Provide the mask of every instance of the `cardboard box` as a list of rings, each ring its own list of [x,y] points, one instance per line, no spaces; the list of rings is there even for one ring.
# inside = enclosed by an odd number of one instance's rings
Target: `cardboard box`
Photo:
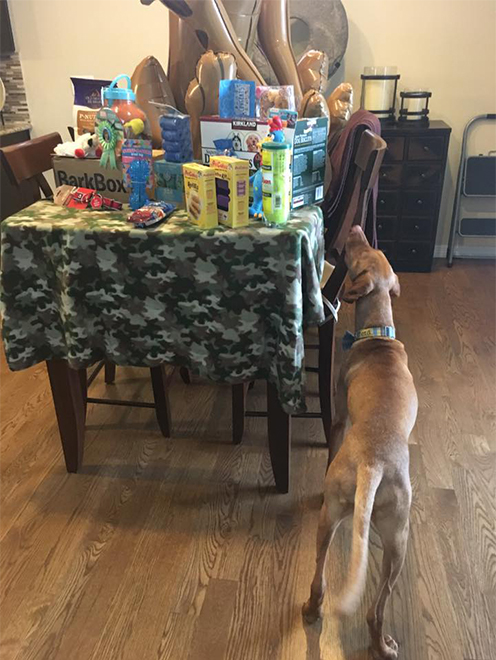
[[[101,167],[98,159],[82,159],[58,156],[53,156],[52,161],[56,186],[65,185],[93,189],[102,194],[122,202],[127,203],[129,199],[129,194],[124,187],[122,169],[106,169]]]
[[[300,119],[296,122],[293,139],[292,174],[292,209],[321,202],[324,197],[324,189],[327,143],[328,117],[319,117],[318,118]]]
[[[182,167],[182,163],[169,162],[165,160],[159,160],[154,162],[155,182],[156,186],[155,191],[155,200],[162,201],[177,203],[178,208],[184,208],[184,180]]]
[[[249,162],[249,169],[255,171],[257,168],[253,162],[255,157],[259,158],[258,154],[257,143],[261,142],[263,138],[268,136],[269,131],[268,122],[251,119],[226,119],[215,116],[210,117],[202,117],[200,121],[201,127],[202,161],[207,166],[211,157],[218,154],[214,141],[218,139],[232,139],[235,157]]]
[[[215,173],[213,169],[197,163],[183,164],[184,185],[185,195],[186,209],[191,220],[196,223],[200,227],[206,229],[212,228],[218,226],[218,216],[216,199],[215,178]]]
[[[248,161],[232,157],[220,156],[211,156],[210,161],[210,168],[214,169],[216,180],[216,191],[218,214],[218,219],[220,223],[233,228],[246,226],[249,222],[249,165]]]

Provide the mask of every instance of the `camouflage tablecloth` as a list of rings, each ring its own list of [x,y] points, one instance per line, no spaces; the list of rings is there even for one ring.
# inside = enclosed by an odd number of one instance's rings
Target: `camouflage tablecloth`
[[[181,211],[155,229],[136,229],[126,222],[125,212],[76,211],[41,201],[2,222],[1,298],[3,318],[3,337],[8,364],[12,370],[21,370],[48,359],[66,359],[72,368],[84,368],[104,358],[118,365],[155,366],[165,362],[188,367],[195,373],[214,380],[232,383],[254,379],[267,379],[276,386],[284,409],[289,413],[304,410],[303,326],[320,322],[324,316],[319,284],[323,262],[323,228],[320,208],[310,206],[294,213],[286,227],[274,229],[257,222],[241,230],[222,228],[200,232]]]

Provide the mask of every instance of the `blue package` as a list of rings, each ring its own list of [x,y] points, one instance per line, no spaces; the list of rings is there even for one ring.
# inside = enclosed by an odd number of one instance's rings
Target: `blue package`
[[[221,80],[219,84],[219,114],[221,118],[250,118],[255,117],[255,81],[229,80]]]
[[[170,162],[181,163],[189,162],[193,160],[193,155],[190,124],[190,119],[188,115],[183,115],[176,110],[174,114],[168,114],[160,117],[160,123],[162,138],[162,145],[165,152],[165,159]]]

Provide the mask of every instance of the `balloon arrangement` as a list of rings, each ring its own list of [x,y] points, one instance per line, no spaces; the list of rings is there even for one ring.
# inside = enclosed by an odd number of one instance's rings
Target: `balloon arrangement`
[[[284,0],[160,0],[169,10],[170,49],[168,79],[156,58],[147,58],[139,64],[132,77],[133,88],[142,108],[154,108],[148,101],[158,101],[172,105],[172,95],[177,109],[190,115],[194,150],[198,152],[200,116],[216,112],[220,80],[240,78],[261,86],[266,84],[261,68],[277,78],[267,82],[293,86],[297,110],[301,117],[329,116],[330,133],[337,130],[349,117],[352,111],[353,97],[351,85],[343,82],[326,98],[325,94],[329,76],[338,66],[347,42],[347,21],[341,0],[315,0],[311,3],[303,3],[305,10],[302,14],[301,0]],[[293,51],[291,35],[292,21],[300,28],[305,18],[313,22],[305,27],[305,33],[316,46],[298,44],[301,54],[297,62]],[[159,113],[151,111],[147,113],[151,125],[154,147],[160,147]],[[339,25],[340,51],[337,55],[331,32],[335,25]],[[140,0],[143,5],[149,5],[155,0]],[[258,68],[254,61],[262,63]]]

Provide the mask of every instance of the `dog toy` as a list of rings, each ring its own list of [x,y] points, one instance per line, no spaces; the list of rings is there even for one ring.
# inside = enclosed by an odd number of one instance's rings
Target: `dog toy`
[[[145,125],[142,119],[138,118],[135,118],[124,124],[124,126],[126,137],[135,137],[140,135],[145,130]],[[128,134],[131,133],[131,135]]]
[[[273,117],[270,117],[268,121],[269,125],[269,130],[271,135],[274,142],[280,143],[285,142],[285,139],[283,131],[287,125],[287,121],[284,121],[277,115]]]
[[[101,148],[98,144],[97,138],[95,134],[85,133],[77,137],[78,138],[73,142],[65,142],[58,145],[54,148],[54,153],[59,156],[81,158],[100,158],[102,152]]]
[[[150,165],[148,160],[140,159],[136,159],[129,164],[128,171],[128,176],[132,190],[129,199],[129,203],[132,210],[136,210],[142,207],[150,201],[146,193],[146,188],[150,174]]]

